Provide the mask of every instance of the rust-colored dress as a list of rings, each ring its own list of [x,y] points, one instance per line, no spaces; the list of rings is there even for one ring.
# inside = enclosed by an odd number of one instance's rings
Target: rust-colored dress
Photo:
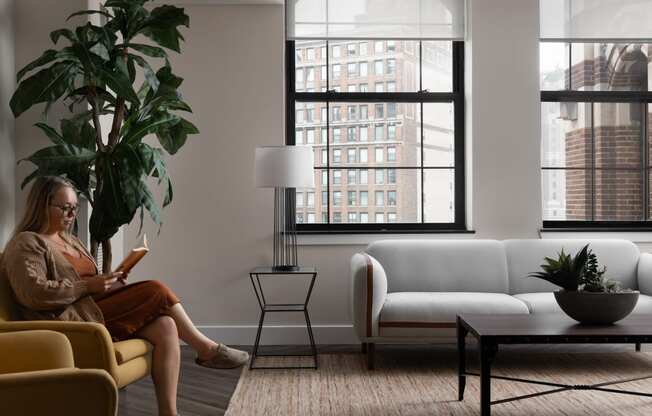
[[[120,341],[130,338],[139,330],[158,317],[164,314],[167,309],[175,304],[180,302],[176,295],[166,286],[158,281],[150,280],[129,284],[112,291],[106,295],[95,300],[103,314],[106,326],[114,341]],[[93,262],[82,253],[79,258],[62,251],[63,255],[72,265],[82,278],[97,275],[97,270]]]

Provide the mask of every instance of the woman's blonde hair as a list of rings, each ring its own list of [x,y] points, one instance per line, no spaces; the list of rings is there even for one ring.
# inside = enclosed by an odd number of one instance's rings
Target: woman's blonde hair
[[[67,180],[58,176],[44,176],[36,178],[29,192],[26,203],[25,212],[14,232],[14,237],[23,231],[40,232],[46,230],[49,226],[49,206],[55,194],[61,189],[66,187],[74,190],[74,186]]]

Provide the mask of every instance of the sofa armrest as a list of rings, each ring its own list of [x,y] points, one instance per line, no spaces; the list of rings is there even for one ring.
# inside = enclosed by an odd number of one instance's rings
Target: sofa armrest
[[[44,321],[11,321],[9,322],[0,322],[0,333],[7,332],[34,330],[49,330],[63,333],[69,339],[73,352],[75,366],[79,368],[100,369],[106,370],[113,377],[117,377],[117,363],[112,340],[107,330],[102,324],[86,322]]]
[[[351,260],[351,274],[353,286],[353,321],[356,332],[361,340],[365,340],[379,335],[379,317],[387,295],[387,278],[383,267],[376,259],[366,253],[356,253]]]
[[[58,332],[41,330],[25,331],[0,333],[0,374],[14,373],[74,367],[74,362],[72,348],[66,336]]]
[[[109,374],[103,370],[82,370],[74,368],[43,370],[0,375],[0,403],[2,403],[2,413],[9,415],[32,415],[69,416],[82,415],[115,416],[117,412],[117,389],[115,383]]]
[[[637,280],[639,291],[643,294],[652,295],[652,253],[641,253],[639,258],[637,274]]]

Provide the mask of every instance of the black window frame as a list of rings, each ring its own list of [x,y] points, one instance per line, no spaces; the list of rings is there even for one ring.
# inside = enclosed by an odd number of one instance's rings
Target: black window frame
[[[295,40],[286,40],[286,65],[286,145],[295,145],[295,102],[355,103],[413,103],[420,105],[422,113],[424,103],[452,103],[454,107],[454,166],[445,168],[454,170],[455,189],[454,194],[454,221],[443,223],[424,223],[424,201],[421,197],[421,223],[356,223],[352,224],[331,222],[330,217],[331,202],[329,198],[326,211],[329,223],[297,224],[297,232],[309,234],[330,233],[339,234],[373,233],[408,233],[471,232],[467,229],[466,220],[465,142],[464,59],[464,41],[452,41],[452,90],[448,92],[432,92],[422,89],[422,70],[419,76],[420,90],[416,92],[336,92],[332,89],[324,92],[296,92],[295,73]],[[424,171],[442,169],[443,167],[424,167],[422,159],[420,167],[388,166],[396,170],[403,169],[421,170],[422,192],[423,192]],[[330,81],[329,59],[331,54],[326,55],[326,82]],[[319,168],[315,170],[332,171],[329,156],[326,168]],[[328,109],[326,130],[329,129],[331,115]],[[330,46],[329,41],[324,39],[327,52]],[[331,195],[329,180],[325,190]],[[330,144],[328,139],[326,145],[330,156]],[[422,53],[418,65],[422,65]],[[421,41],[418,46],[421,50]],[[423,128],[423,116],[421,122]],[[382,166],[378,168],[389,168]]]
[[[566,102],[577,103],[590,103],[593,116],[593,105],[601,103],[640,104],[642,113],[641,118],[641,169],[630,168],[642,172],[643,189],[642,208],[644,219],[639,221],[597,221],[593,219],[589,220],[542,220],[542,231],[652,231],[652,220],[650,220],[650,185],[649,181],[652,170],[652,162],[649,155],[650,143],[650,133],[648,129],[649,110],[652,106],[652,91],[649,91],[649,85],[643,85],[640,91],[587,91],[573,90],[572,79],[572,50],[573,44],[599,43],[615,43],[609,42],[591,41],[593,42],[552,42],[567,44],[568,78],[567,87],[563,90],[540,90],[541,103],[549,102],[558,103]],[[595,150],[592,151],[592,165],[583,169],[591,171],[593,188],[595,185],[595,173],[599,170],[628,170],[623,168],[609,168],[605,169],[595,167]],[[596,192],[594,188],[591,195],[591,216],[595,219]],[[577,169],[573,167],[544,167],[542,162],[540,167],[541,171],[552,170]],[[638,43],[629,41],[621,43]],[[594,122],[592,116],[591,125]],[[592,135],[596,134],[592,130]]]

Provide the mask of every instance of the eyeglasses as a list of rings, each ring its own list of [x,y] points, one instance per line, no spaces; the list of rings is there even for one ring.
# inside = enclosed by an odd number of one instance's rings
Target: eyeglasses
[[[52,206],[59,208],[65,216],[70,216],[71,214],[75,217],[77,213],[79,208],[78,206],[69,205],[65,205],[49,204]]]

